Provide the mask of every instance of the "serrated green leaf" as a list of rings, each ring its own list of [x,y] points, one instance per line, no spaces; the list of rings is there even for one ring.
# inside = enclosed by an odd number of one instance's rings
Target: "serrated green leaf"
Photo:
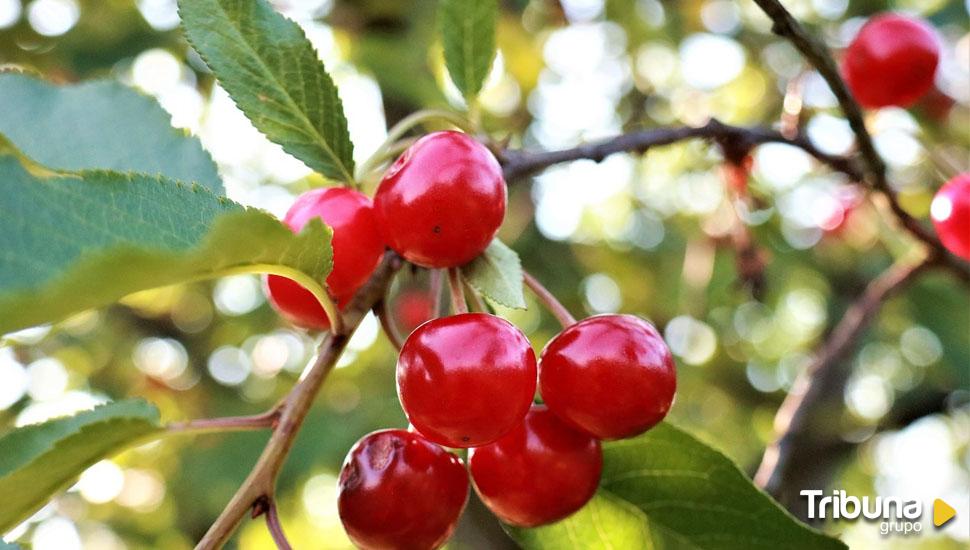
[[[257,129],[292,155],[326,176],[345,182],[353,181],[353,150],[342,105],[335,85],[301,28],[275,11],[265,0],[179,0],[179,11],[188,40],[206,62],[226,91]]]
[[[519,257],[512,249],[495,238],[484,253],[462,268],[462,274],[471,286],[475,288],[487,300],[494,305],[517,309],[525,309],[526,305],[523,292],[523,274]]]
[[[141,400],[127,400],[99,406],[92,410],[13,430],[0,438],[0,493],[3,497],[3,504],[0,508],[0,533],[5,532],[19,524],[38,509],[53,495],[65,489],[88,467],[161,430],[158,412],[155,407]]]
[[[639,511],[639,522],[647,536],[642,538],[646,548],[705,550],[727,550],[737,548],[775,550],[845,550],[843,542],[822,534],[799,522],[754,485],[727,457],[670,424],[662,423],[643,435],[632,439],[603,443],[604,465],[598,498],[572,516],[552,525],[530,530],[509,529],[510,533],[526,550],[552,548],[562,549],[627,548],[608,537],[612,530],[623,526],[628,532],[636,532],[628,525],[638,516],[629,510]],[[595,538],[596,533],[607,533],[606,537]],[[613,505],[605,507],[603,498]]]
[[[491,67],[496,51],[495,31],[498,12],[496,0],[441,0],[439,11],[439,26],[442,38],[445,62],[451,79],[466,98],[473,98],[481,89]]]
[[[195,185],[187,185],[165,178],[92,171],[61,175],[30,173],[14,156],[0,156],[0,334],[63,318],[69,314],[108,304],[134,291],[239,272],[277,272],[298,280],[324,281],[332,265],[331,231],[315,219],[298,236],[268,213],[244,207]]]
[[[0,73],[0,132],[28,157],[51,169],[73,171],[89,169],[100,169],[160,175],[183,181],[199,183],[218,195],[225,193],[214,163],[197,138],[171,127],[171,117],[153,99],[117,82],[107,80],[86,82],[78,85],[58,86],[21,73]]]

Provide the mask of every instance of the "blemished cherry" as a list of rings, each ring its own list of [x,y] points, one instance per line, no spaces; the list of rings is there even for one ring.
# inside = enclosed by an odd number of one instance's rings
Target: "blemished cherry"
[[[346,458],[338,480],[338,511],[346,532],[355,545],[364,549],[426,550],[440,547],[452,534],[467,501],[469,485],[468,476],[460,458],[413,432],[391,429],[370,433],[356,443]]]
[[[668,347],[652,324],[632,315],[599,315],[582,320],[564,330],[546,345],[539,360],[539,380],[540,392],[549,409],[569,424],[600,439],[617,439],[635,436],[651,428],[665,417],[672,403],[676,387],[675,365]]]
[[[847,83],[853,95],[864,107],[875,108],[890,106],[909,107],[933,87],[935,73],[940,59],[940,42],[933,28],[923,20],[894,13],[884,13],[871,18],[860,30],[845,52],[842,70]]]
[[[488,508],[507,524],[524,527],[533,527],[557,521],[571,515],[592,498],[598,486],[603,462],[601,446],[598,440],[565,424],[544,405],[533,405],[523,422],[496,442],[469,450],[469,465],[475,489]]]
[[[501,166],[489,150],[473,138],[460,132],[446,131],[428,134],[413,144],[388,168],[375,194],[375,212],[385,240],[391,248],[413,263],[426,267],[439,268],[460,266],[480,255],[493,239],[505,216],[507,192]]]
[[[334,187],[317,189],[301,194],[287,212],[284,221],[294,232],[299,232],[313,217],[319,217],[332,228],[333,268],[326,280],[328,291],[342,308],[368,279],[380,262],[385,246],[378,231],[371,201],[368,197],[354,190]],[[291,279],[270,274],[267,278],[267,291],[271,302],[282,315],[295,325],[318,330],[326,330],[331,325],[323,308],[310,292]]]
[[[432,320],[423,324],[410,334],[403,346],[397,364],[397,388],[402,407],[414,428],[427,438],[445,446],[463,448],[483,445],[494,441],[515,427],[528,411],[536,389],[536,357],[526,337],[508,321],[492,315],[480,313],[467,313]]]
[[[931,204],[931,216],[938,236],[945,247],[954,254],[970,261],[970,173],[964,173],[956,176],[943,185],[937,192]]]

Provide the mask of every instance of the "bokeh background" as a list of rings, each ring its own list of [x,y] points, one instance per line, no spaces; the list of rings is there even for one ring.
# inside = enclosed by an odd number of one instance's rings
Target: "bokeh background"
[[[649,151],[557,166],[529,180],[511,182],[509,214],[500,235],[576,315],[623,311],[640,314],[660,326],[679,363],[679,394],[670,418],[753,471],[772,433],[772,415],[812,351],[865,283],[910,249],[912,243],[881,216],[881,205],[792,146],[764,145],[755,152],[749,199],[738,204],[724,185],[719,152],[701,141]],[[712,115],[730,124],[803,127],[824,152],[849,153],[853,137],[824,82],[785,41],[770,34],[770,23],[752,2],[723,0],[505,0],[498,31],[499,54],[482,99],[485,126],[493,137],[530,150],[560,148],[638,128],[703,123]],[[269,407],[290,388],[313,353],[315,338],[283,324],[265,301],[260,277],[239,276],[136,294],[115,306],[12,335],[0,349],[0,431],[126,396],[141,396],[159,405],[166,420],[254,413]],[[851,359],[852,374],[842,394],[831,396],[827,429],[846,443],[833,476],[820,475],[819,486],[926,500],[941,497],[958,508],[958,518],[945,530],[907,538],[879,538],[877,526],[861,522],[825,524],[856,548],[963,548],[970,536],[970,302],[967,290],[945,274],[930,274],[886,305]],[[176,126],[199,136],[218,164],[230,198],[282,215],[298,192],[326,183],[254,130],[181,37],[174,0],[0,0],[0,64],[34,71],[63,84],[91,78],[118,79],[158,99]],[[42,550],[190,549],[248,473],[266,434],[243,433],[164,440],[98,463],[73,488],[5,537]],[[421,107],[462,108],[445,74],[431,0],[275,0],[273,5],[302,25],[339,87],[360,162],[384,139],[386,126]],[[867,119],[907,210],[925,219],[934,189],[958,171],[966,171],[970,144],[970,2],[935,0],[790,0],[784,3],[839,53],[869,14],[891,8],[928,17],[946,42],[935,90],[913,109],[870,112]],[[335,508],[335,473],[352,442],[373,429],[406,426],[393,386],[395,353],[369,316],[316,402],[281,478],[280,514],[297,548],[348,548]],[[401,326],[412,326],[428,315],[427,274],[407,272],[397,279],[391,309]],[[502,548],[510,545],[491,517],[474,502],[450,548]],[[556,332],[556,322],[533,303],[527,311],[501,311],[528,334],[538,351]],[[734,234],[742,222],[767,261],[763,273],[739,279]],[[245,550],[272,547],[262,522],[249,522],[231,544]]]

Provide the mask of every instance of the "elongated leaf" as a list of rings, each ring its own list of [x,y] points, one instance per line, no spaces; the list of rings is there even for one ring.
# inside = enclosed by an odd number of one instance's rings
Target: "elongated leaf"
[[[496,52],[495,33],[497,14],[497,0],[441,0],[439,12],[439,24],[444,52],[445,62],[452,80],[466,98],[473,98],[481,89],[490,68]]]
[[[156,407],[140,400],[128,400],[104,405],[82,413],[16,429],[0,438],[0,493],[3,497],[3,504],[0,508],[0,532],[5,532],[14,527],[42,506],[54,494],[67,488],[86,468],[161,430]]]
[[[114,81],[93,81],[71,86],[57,86],[24,74],[8,72],[0,75],[0,131],[26,155],[41,164],[55,170],[103,169],[165,176],[183,181],[199,183],[220,196],[224,191],[215,164],[196,138],[170,126],[170,116],[152,99]]]
[[[354,167],[353,150],[342,105],[335,85],[299,25],[279,14],[264,0],[179,0],[179,10],[188,40],[203,58],[231,97],[257,128],[286,151],[322,174],[343,181],[351,181]]]
[[[84,309],[105,305],[135,291],[239,271],[268,271],[279,267],[302,273],[314,281],[323,281],[331,268],[330,230],[316,220],[297,236],[268,213],[246,208],[195,185],[186,185],[164,178],[93,171],[62,175],[30,173],[14,156],[0,156],[0,333],[57,320]]]
[[[462,268],[462,273],[468,282],[491,303],[517,309],[524,309],[526,305],[523,293],[523,274],[519,257],[513,250],[499,240],[495,238],[483,254]]]
[[[649,536],[647,548],[726,550],[737,548],[775,550],[779,549],[838,550],[847,548],[840,541],[823,535],[799,522],[755,486],[727,457],[669,424],[662,423],[642,436],[604,444],[604,467],[598,499],[572,516],[553,525],[531,530],[509,529],[510,534],[526,549],[554,548],[565,549],[627,548],[607,536],[597,539],[592,535],[600,532],[607,533],[631,521],[631,508],[639,512],[639,522]],[[614,505],[608,507],[601,504],[604,498]]]

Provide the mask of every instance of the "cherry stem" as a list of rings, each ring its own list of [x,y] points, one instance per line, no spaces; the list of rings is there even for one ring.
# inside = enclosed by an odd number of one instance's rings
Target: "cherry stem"
[[[483,299],[481,295],[466,281],[464,281],[464,287],[472,297],[473,302],[477,311],[488,313],[489,311],[486,304]]]
[[[433,308],[432,313],[434,318],[437,318],[441,316],[442,308],[442,302],[443,280],[442,270],[438,269],[431,269],[429,285],[433,300]]]
[[[380,164],[391,156],[396,144],[408,131],[417,126],[435,120],[442,121],[457,127],[469,133],[473,131],[474,127],[466,118],[459,114],[449,111],[437,109],[427,109],[418,111],[402,119],[389,129],[386,139],[375,151],[372,155],[359,166],[357,173],[358,178],[366,177],[369,172],[377,168]]]
[[[283,531],[281,522],[280,522],[275,502],[272,498],[267,498],[256,506],[263,506],[265,510],[260,510],[264,513],[267,526],[276,545],[279,550],[292,550],[292,546],[289,543]],[[260,512],[259,508],[254,508],[255,512]]]
[[[387,299],[386,297],[375,305],[373,309],[375,314],[378,318],[383,331],[392,345],[399,351],[403,348],[403,339],[394,321],[391,317],[387,305]]]
[[[547,309],[559,322],[564,329],[576,323],[576,319],[572,315],[555,297],[552,293],[545,288],[537,279],[527,272],[523,270],[523,274],[524,282],[527,286],[543,304]]]
[[[278,407],[258,415],[199,419],[169,424],[165,429],[170,432],[181,433],[200,433],[255,430],[272,428],[279,418],[280,414]]]
[[[459,269],[456,267],[448,268],[449,284],[453,314],[468,313],[468,307],[466,302]]]

